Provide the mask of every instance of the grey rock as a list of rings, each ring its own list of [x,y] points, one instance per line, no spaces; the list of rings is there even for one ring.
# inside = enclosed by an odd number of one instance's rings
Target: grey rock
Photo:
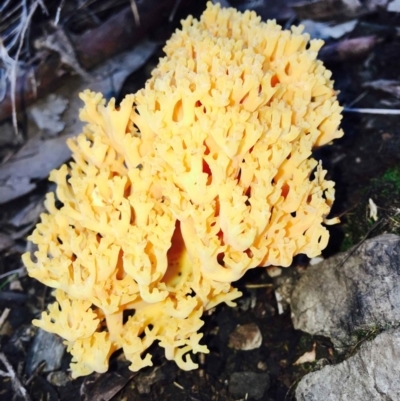
[[[296,401],[396,401],[400,400],[400,358],[400,329],[392,329],[377,336],[374,340],[364,343],[357,354],[349,358],[345,361],[335,366],[326,366],[320,370],[306,375],[300,382],[296,390]]]
[[[244,372],[236,372],[231,374],[229,382],[229,391],[233,397],[238,398],[253,398],[257,400],[261,399],[266,391],[270,385],[270,376],[266,373]]]
[[[343,253],[326,260],[316,266],[310,266],[297,283],[292,294],[291,300],[294,328],[313,334],[330,337],[337,349],[356,343],[356,332],[368,330],[378,327],[394,327],[400,323],[400,237],[392,234],[385,234],[366,241],[358,247],[354,248],[347,253]]]

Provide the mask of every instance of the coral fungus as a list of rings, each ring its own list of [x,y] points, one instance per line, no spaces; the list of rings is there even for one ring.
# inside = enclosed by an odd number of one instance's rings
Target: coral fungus
[[[199,21],[188,17],[165,45],[165,54],[143,89],[125,98],[117,108],[113,99],[107,105],[101,95],[86,91],[80,96],[85,104],[79,116],[86,124],[83,133],[68,142],[75,161],[51,173],[50,179],[57,184],[58,207],[53,193],[48,194],[45,212],[30,239],[39,247],[33,256],[25,254],[23,259],[30,275],[55,289],[56,302],[33,324],[64,337],[72,358],[73,377],[107,371],[110,354],[122,348],[134,371],[152,364],[147,348],[157,340],[167,356],[185,370],[196,368],[189,353],[208,352],[207,347],[200,344],[203,312],[222,302],[233,305],[240,292],[231,285],[249,269],[269,265],[289,266],[295,254],[318,255],[328,242],[328,233],[324,225],[336,220],[326,220],[334,197],[333,182],[325,180],[326,171],[311,156],[313,147],[325,144],[343,134],[338,128],[341,116],[330,73],[316,57],[322,41],[312,40],[297,26],[286,32],[273,21],[264,22],[253,12],[242,13],[209,3]]]

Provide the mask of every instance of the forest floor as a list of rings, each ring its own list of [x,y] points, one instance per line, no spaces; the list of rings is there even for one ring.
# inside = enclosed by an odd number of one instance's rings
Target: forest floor
[[[229,382],[234,372],[250,372],[267,373],[271,383],[263,399],[281,401],[293,400],[296,383],[307,373],[316,368],[320,360],[330,363],[338,362],[338,357],[329,340],[308,335],[293,328],[288,308],[281,313],[277,303],[274,282],[263,268],[251,271],[235,284],[244,294],[234,309],[221,305],[204,317],[203,342],[209,345],[210,353],[199,359],[200,369],[188,372],[179,370],[175,364],[166,360],[158,346],[151,348],[154,365],[135,374],[128,370],[128,364],[118,352],[113,356],[108,373],[71,380],[68,371],[70,357],[66,352],[61,359],[61,364],[54,373],[46,371],[46,367],[35,359],[33,344],[38,332],[31,322],[51,299],[50,290],[26,275],[20,257],[27,248],[27,236],[37,221],[44,195],[51,187],[44,177],[35,180],[31,190],[2,204],[0,213],[0,399],[9,400],[146,400],[235,400],[229,391]],[[383,2],[375,8],[372,0],[347,18],[355,23],[336,38],[329,37],[325,30],[344,21],[344,11],[339,8],[322,16],[313,8],[289,8],[296,1],[287,1],[273,9],[268,9],[260,2],[235,0],[229,4],[241,8],[253,7],[264,17],[277,18],[282,25],[296,24],[306,19],[315,22],[310,28],[315,35],[326,35],[326,51],[322,54],[325,64],[332,72],[341,105],[345,107],[342,125],[346,135],[332,144],[316,150],[314,157],[321,160],[328,171],[328,178],[336,181],[336,199],[331,215],[340,216],[341,224],[331,227],[331,241],[322,255],[326,258],[338,252],[346,250],[364,240],[384,232],[400,234],[400,90],[398,55],[400,51],[400,13]],[[142,86],[161,54],[162,44],[178,24],[178,16],[169,24],[170,14],[166,13],[160,23],[145,33],[159,45],[139,68],[125,78],[115,93],[119,99]],[[2,169],[31,138],[25,116],[22,109],[17,118],[20,138],[14,139],[10,115],[3,120],[0,148],[0,179]],[[230,336],[237,325],[256,324],[262,333],[262,346],[250,351],[242,351],[230,346]],[[179,18],[192,13],[198,16],[205,4],[187,1],[177,12]],[[303,364],[294,364],[299,357],[314,349],[316,353],[314,360]],[[296,257],[291,269],[304,270],[309,262],[306,257]],[[93,8],[92,13],[100,26],[108,17]],[[61,17],[67,27],[73,23],[72,13],[63,15],[61,9]],[[75,35],[85,32],[87,21],[82,21]],[[113,16],[127,5],[121,2],[119,8],[109,11]],[[56,15],[57,6],[50,8],[50,15]],[[38,22],[47,21],[45,17],[37,17]],[[377,208],[376,217],[372,211],[375,204]],[[36,56],[40,58],[40,50],[35,49]],[[50,85],[46,90],[50,94],[53,90]],[[69,75],[64,69],[61,75]],[[60,81],[56,86],[66,85]],[[171,2],[170,9],[177,3]]]

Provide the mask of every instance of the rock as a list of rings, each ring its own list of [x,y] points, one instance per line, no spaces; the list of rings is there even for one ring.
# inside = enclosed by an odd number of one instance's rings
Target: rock
[[[315,266],[310,266],[297,283],[291,297],[291,303],[294,327],[309,333],[329,337],[337,348],[344,347],[356,342],[357,331],[371,330],[377,327],[389,327],[400,323],[400,237],[392,234],[385,234],[366,241],[357,248],[330,258]]]
[[[254,323],[249,323],[251,324],[238,325],[233,332],[229,335],[229,346],[235,349],[244,351],[256,349],[260,347],[262,343],[262,335],[258,326]]]
[[[400,328],[379,334],[374,340],[364,343],[360,348],[359,352],[345,361],[335,366],[326,366],[320,370],[306,375],[300,382],[296,390],[296,401],[365,401],[369,400],[380,401],[391,401],[400,400],[400,358]]]
[[[266,373],[242,372],[236,372],[231,374],[229,382],[229,391],[233,397],[238,398],[242,398],[246,399],[253,398],[257,400],[261,399],[266,391],[270,385],[270,376]]]

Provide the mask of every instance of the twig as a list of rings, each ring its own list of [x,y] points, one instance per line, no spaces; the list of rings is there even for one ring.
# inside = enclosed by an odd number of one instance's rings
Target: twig
[[[353,106],[362,99],[368,94],[368,90],[366,90],[363,92],[358,96],[351,102],[350,103],[347,107],[351,109],[352,107]]]
[[[24,272],[26,271],[26,268],[24,267],[20,267],[20,268],[12,270],[8,272],[4,273],[1,276],[0,274],[0,279],[2,279],[4,278],[15,274],[19,276],[20,277],[22,277]]]
[[[46,366],[46,362],[45,361],[41,361],[43,362],[40,362],[32,374],[26,381],[26,386],[29,386],[34,379],[41,373]]]
[[[344,108],[344,112],[352,113],[369,114],[394,115],[400,115],[400,109],[385,109],[365,108]]]
[[[25,388],[22,384],[14,369],[8,360],[4,353],[0,352],[0,359],[2,363],[3,363],[7,370],[7,372],[0,370],[0,375],[4,377],[9,377],[11,380],[12,385],[15,391],[21,394],[25,401],[32,401],[31,397],[30,396]]]
[[[172,383],[178,388],[182,390],[184,390],[184,387],[175,381]]]
[[[273,287],[273,284],[267,283],[269,284],[266,283],[262,284],[245,284],[245,288],[252,289],[257,289],[264,288]]]
[[[11,311],[11,309],[9,308],[5,308],[2,313],[0,317],[0,329],[1,329],[3,325],[8,317],[8,316]]]
[[[172,10],[169,16],[168,21],[171,23],[174,19],[176,13],[178,9],[181,2],[181,0],[176,0]]]
[[[137,5],[135,0],[131,0],[130,2],[132,11],[134,18],[134,19],[136,26],[140,26],[140,17]]]

